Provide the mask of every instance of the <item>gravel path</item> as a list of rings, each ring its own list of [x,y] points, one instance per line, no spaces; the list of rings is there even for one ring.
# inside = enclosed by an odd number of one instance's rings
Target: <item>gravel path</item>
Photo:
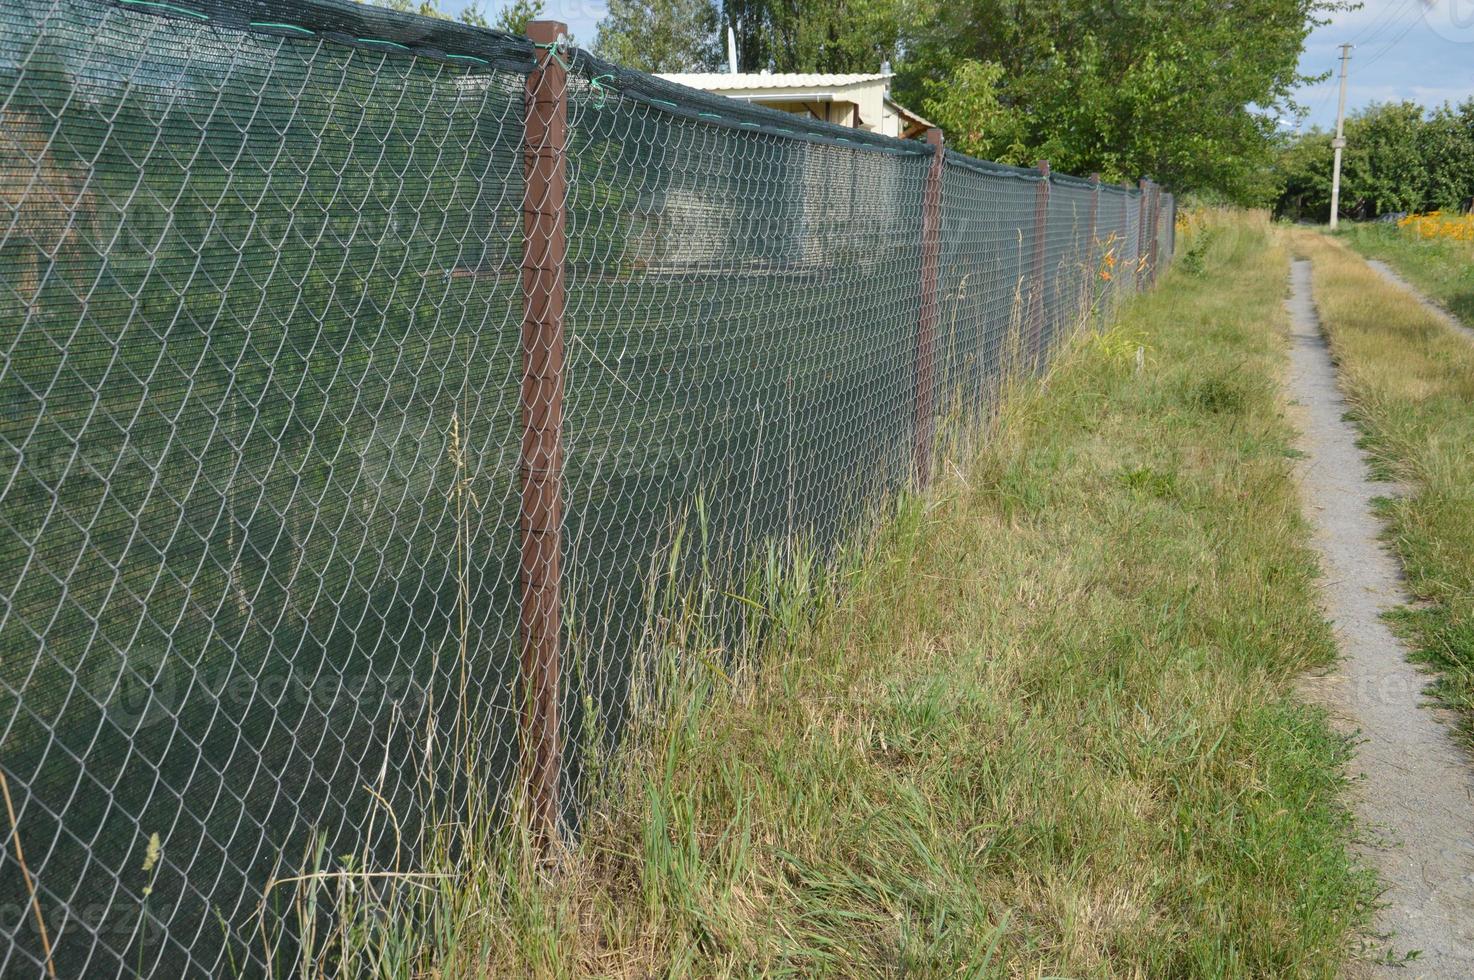
[[[1418,303],[1456,332],[1474,341],[1474,329],[1461,322],[1440,305],[1428,298],[1398,273],[1383,261],[1375,259],[1367,259],[1367,264],[1392,284],[1410,293]]]
[[[1292,352],[1289,389],[1299,408],[1302,490],[1325,573],[1322,602],[1335,627],[1343,658],[1331,674],[1309,679],[1306,686],[1361,740],[1353,765],[1353,803],[1375,839],[1366,845],[1367,858],[1379,871],[1387,888],[1377,921],[1378,931],[1388,933],[1395,958],[1419,951],[1406,965],[1376,971],[1403,978],[1474,978],[1474,761],[1453,742],[1435,710],[1422,705],[1427,678],[1405,660],[1405,650],[1379,615],[1407,600],[1398,563],[1379,543],[1380,526],[1371,509],[1372,498],[1389,494],[1389,485],[1371,482],[1336,382],[1336,374],[1311,301],[1309,262],[1295,261],[1291,275]]]

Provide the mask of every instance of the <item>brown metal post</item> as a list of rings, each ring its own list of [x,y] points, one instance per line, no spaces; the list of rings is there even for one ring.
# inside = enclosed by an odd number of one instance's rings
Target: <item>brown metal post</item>
[[[1162,191],[1160,185],[1152,183],[1151,217],[1152,236],[1150,244],[1150,252],[1148,260],[1150,283],[1155,286],[1158,273],[1158,260],[1161,230],[1161,199]]]
[[[1093,186],[1089,215],[1089,228],[1087,240],[1085,274],[1087,278],[1088,288],[1085,295],[1089,297],[1095,297],[1096,281],[1099,272],[1100,258],[1097,237],[1098,222],[1101,193],[1101,173],[1093,172],[1089,178]]]
[[[1118,263],[1121,268],[1112,270],[1113,279],[1112,284],[1117,291],[1122,287],[1124,273],[1128,259],[1126,248],[1129,243],[1130,231],[1130,183],[1124,180],[1121,186],[1125,192],[1121,196],[1121,238],[1117,250]]]
[[[559,717],[561,607],[560,592],[561,504],[566,222],[567,79],[564,65],[552,47],[538,48],[538,66],[525,80],[525,106],[522,288],[523,292],[520,473],[522,492],[520,519],[521,673],[525,699],[522,717],[522,760],[533,832],[546,844],[555,836],[560,813],[561,735]],[[526,33],[536,44],[552,46],[568,34],[565,24],[553,21],[530,21]]]
[[[1034,245],[1030,278],[1030,333],[1029,350],[1032,366],[1036,368],[1042,352],[1043,336],[1046,314],[1045,291],[1045,272],[1048,206],[1050,182],[1050,166],[1048,160],[1040,159],[1037,164],[1041,179],[1036,188]]]
[[[1177,204],[1175,194],[1168,194],[1168,218],[1167,227],[1168,237],[1167,242],[1166,257],[1169,262],[1175,257],[1175,246],[1176,226]]]
[[[1147,224],[1150,181],[1145,178],[1141,178],[1138,185],[1140,193],[1138,201],[1138,246],[1135,258],[1135,284],[1138,291],[1144,289],[1145,271],[1145,259],[1147,255]]]
[[[934,128],[927,130],[926,139],[934,151],[926,176],[923,194],[921,241],[921,300],[917,334],[915,410],[915,462],[918,487],[925,487],[931,475],[931,456],[935,433],[935,344],[939,307],[939,261],[940,253],[942,180],[945,152],[941,130]]]

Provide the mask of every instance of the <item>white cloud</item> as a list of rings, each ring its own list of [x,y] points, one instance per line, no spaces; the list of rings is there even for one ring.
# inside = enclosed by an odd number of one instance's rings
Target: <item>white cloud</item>
[[[1362,9],[1335,14],[1331,23],[1313,31],[1307,41],[1300,65],[1303,74],[1316,74],[1337,69],[1340,43],[1355,43],[1350,65],[1348,104],[1349,110],[1375,102],[1409,99],[1429,106],[1474,96],[1474,0],[1370,0]],[[1301,89],[1296,99],[1312,111],[1308,122],[1328,126],[1334,123],[1336,80],[1334,75],[1327,81]],[[1441,25],[1462,23],[1467,12],[1471,31],[1466,37]]]

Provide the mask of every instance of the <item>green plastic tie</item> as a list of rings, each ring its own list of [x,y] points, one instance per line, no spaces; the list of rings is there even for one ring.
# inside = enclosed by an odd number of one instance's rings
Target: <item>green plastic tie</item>
[[[561,38],[560,40],[549,43],[534,43],[534,47],[548,51],[551,58],[559,64],[566,71],[571,71],[571,67],[568,62],[564,60],[560,53],[563,48],[563,42]]]
[[[708,112],[700,112],[699,116],[703,118],[708,118],[719,119],[723,118],[720,114]]]
[[[488,60],[475,56],[459,54],[447,54],[446,58],[450,60],[467,61],[485,65],[491,64]]]
[[[398,50],[407,51],[411,50],[408,46],[385,39],[360,37],[355,39],[358,43],[391,47]]]
[[[250,22],[249,26],[253,28],[264,29],[281,30],[293,32],[304,35],[312,36],[316,33],[309,29],[294,24],[271,22]]]
[[[613,80],[613,74],[606,73],[594,76],[589,81],[590,87],[597,93],[597,97],[593,104],[594,108],[599,109],[603,109],[607,101],[608,90],[600,81],[604,79]]]
[[[651,98],[652,102],[674,109],[678,109],[679,107],[677,103],[667,100],[656,98]]]
[[[159,9],[205,21],[210,19],[208,14],[156,0],[120,0],[127,5]]]

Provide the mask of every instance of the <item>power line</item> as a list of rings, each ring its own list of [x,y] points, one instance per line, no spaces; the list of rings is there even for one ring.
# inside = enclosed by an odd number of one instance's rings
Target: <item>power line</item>
[[[1362,66],[1363,71],[1384,56],[1406,37],[1421,21],[1421,17],[1413,19],[1392,41],[1386,43],[1379,52],[1368,59]]]
[[[1365,47],[1375,44],[1377,50],[1362,63],[1360,69],[1363,73],[1397,46],[1422,20],[1421,15],[1417,13],[1405,23],[1399,24],[1399,14],[1422,0],[1405,0],[1400,4],[1394,5],[1385,12],[1386,17],[1380,17],[1362,29],[1356,36],[1360,41],[1350,42],[1355,46]],[[1319,115],[1327,106],[1337,90],[1333,87],[1329,87],[1310,114],[1312,118]],[[1390,28],[1394,29],[1400,25],[1401,30],[1389,40],[1376,44],[1377,38]]]
[[[1370,45],[1387,29],[1400,22],[1400,15],[1412,5],[1421,3],[1421,0],[1402,0],[1399,4],[1393,5],[1383,12],[1385,16],[1380,16],[1376,18],[1351,39],[1352,44],[1359,47],[1364,47]]]

